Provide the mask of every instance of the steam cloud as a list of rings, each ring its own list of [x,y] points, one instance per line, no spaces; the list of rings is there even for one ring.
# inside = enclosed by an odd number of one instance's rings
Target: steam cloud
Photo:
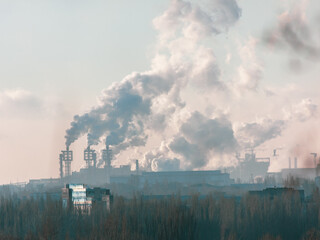
[[[121,82],[115,83],[107,89],[103,90],[99,105],[82,115],[76,115],[70,127],[66,132],[66,145],[69,146],[81,136],[87,134],[88,140],[88,145],[98,144],[104,138],[108,144],[114,145],[113,152],[117,154],[132,147],[145,146],[149,138],[149,134],[163,132],[174,125],[178,131],[174,132],[169,139],[163,141],[159,149],[155,149],[146,153],[144,157],[146,168],[156,170],[176,170],[182,167],[186,169],[202,168],[206,166],[214,156],[222,154],[231,154],[236,151],[237,147],[245,145],[258,146],[280,134],[284,124],[283,120],[265,120],[259,123],[244,123],[235,133],[228,117],[209,117],[197,111],[190,113],[184,102],[180,99],[180,93],[190,85],[206,90],[211,89],[224,89],[229,87],[221,79],[221,71],[212,49],[205,47],[202,43],[207,37],[225,32],[241,17],[241,11],[235,0],[214,0],[201,5],[179,0],[173,0],[167,10],[153,21],[155,28],[158,32],[158,42],[150,70],[140,73],[135,72],[125,77]],[[243,64],[238,69],[238,82],[234,82],[235,87],[256,90],[258,83],[262,77],[262,68],[255,56],[256,39],[250,38],[247,44],[238,50]],[[189,113],[189,118],[180,117],[182,110]],[[248,137],[252,140],[245,142],[244,137]]]
[[[238,140],[240,145],[243,147],[248,148],[254,148],[262,144],[267,141],[272,139],[280,135],[282,131],[285,126],[285,121],[283,120],[279,120],[263,119],[262,121],[258,122],[244,123],[237,129],[236,134]]]
[[[170,166],[169,162],[176,163],[175,166],[179,163],[183,162],[186,169],[200,168],[206,166],[210,160],[212,154],[232,153],[236,150],[237,142],[234,136],[231,123],[226,118],[220,118],[210,119],[198,112],[194,112],[181,126],[179,130],[179,134],[175,136],[167,143],[163,143],[161,147],[155,153],[154,151],[150,152],[145,155],[145,162],[149,163],[149,164],[153,170],[167,170],[167,167]],[[168,158],[168,153],[171,152],[178,157],[174,157]],[[161,164],[159,168],[159,162],[164,162]]]
[[[70,128],[66,132],[66,145],[69,146],[81,136],[87,133],[89,145],[100,143],[102,136],[107,136],[106,140],[109,144],[118,145],[117,152],[123,150],[132,145],[137,146],[146,144],[147,136],[145,132],[146,125],[151,128],[153,121],[162,121],[164,129],[168,112],[173,112],[178,108],[184,107],[179,96],[181,88],[185,87],[189,79],[202,82],[206,85],[219,85],[219,70],[212,51],[197,45],[199,40],[212,34],[217,34],[225,30],[237,21],[242,13],[235,0],[216,0],[209,3],[206,7],[179,0],[174,0],[163,14],[154,20],[154,25],[159,33],[158,51],[152,63],[151,70],[141,73],[133,73],[124,78],[120,83],[116,83],[104,91],[100,100],[101,104],[85,114],[75,116]],[[161,99],[170,99],[171,108],[159,112],[157,108]],[[203,61],[194,61],[194,57],[187,59],[186,54],[191,56],[196,52],[195,57]],[[188,50],[176,46],[186,46],[180,43],[187,43]],[[166,55],[159,53],[164,49],[170,52]]]
[[[289,11],[286,11],[280,15],[277,27],[272,30],[266,31],[264,38],[265,42],[275,47],[289,50],[290,52],[309,60],[319,60],[320,52],[319,39],[315,39],[317,37],[311,29],[306,19],[306,5],[307,1],[302,1],[299,5],[295,6],[295,8]],[[316,22],[315,24],[317,25],[320,23]]]

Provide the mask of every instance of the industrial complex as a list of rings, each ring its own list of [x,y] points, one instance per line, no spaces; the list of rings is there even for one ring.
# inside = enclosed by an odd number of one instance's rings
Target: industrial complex
[[[171,171],[153,172],[139,171],[139,162],[137,159],[135,169],[133,172],[130,165],[122,165],[119,167],[112,166],[112,151],[109,145],[106,145],[106,148],[102,150],[102,159],[99,161],[103,162],[103,167],[97,167],[97,155],[95,151],[88,146],[84,151],[84,160],[86,163],[86,167],[79,170],[79,172],[71,172],[71,163],[73,159],[73,152],[68,148],[65,150],[61,151],[60,158],[60,180],[65,183],[83,183],[95,186],[100,186],[106,184],[119,183],[126,184],[135,182],[139,188],[147,184],[153,184],[167,182],[175,182],[183,184],[200,184],[204,183],[219,186],[225,186],[235,183],[230,177],[230,173],[223,173],[219,170],[205,171]]]
[[[110,191],[116,194],[129,196],[136,192],[140,192],[146,195],[162,194],[164,195],[179,192],[187,195],[191,193],[198,192],[204,194],[212,192],[223,192],[230,195],[240,195],[249,191],[259,191],[267,187],[285,187],[287,179],[292,178],[296,178],[308,180],[316,180],[316,184],[320,184],[320,166],[317,158],[317,154],[313,153],[314,167],[308,168],[298,168],[298,157],[289,158],[288,168],[283,169],[279,172],[268,172],[270,164],[270,157],[257,157],[255,152],[252,148],[242,156],[236,155],[238,162],[237,166],[231,168],[210,170],[187,171],[183,170],[177,171],[161,171],[155,172],[142,170],[139,166],[139,161],[135,160],[135,166],[127,165],[123,165],[116,167],[112,164],[113,158],[112,149],[107,143],[105,147],[99,154],[89,146],[83,150],[83,160],[86,166],[77,171],[72,171],[73,151],[68,147],[60,153],[59,157],[60,169],[60,178],[38,179],[32,179],[27,183],[18,184],[14,185],[16,189],[21,189],[26,193],[24,197],[38,197],[50,195],[51,198],[63,198],[66,205],[74,197],[72,191],[76,191],[81,190],[85,200],[81,199],[92,206],[93,196],[97,197],[97,191],[99,196],[106,195],[111,196]],[[98,160],[97,156],[102,156]],[[5,190],[4,185],[1,189]]]

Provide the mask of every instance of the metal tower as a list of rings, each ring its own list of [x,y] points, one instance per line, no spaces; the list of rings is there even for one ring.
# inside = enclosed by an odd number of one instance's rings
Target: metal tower
[[[95,150],[89,148],[91,147],[89,145],[84,151],[84,159],[86,162],[86,164],[87,168],[91,168],[92,167],[96,168],[96,155]]]
[[[104,164],[105,168],[111,168],[112,154],[112,150],[110,149],[108,143],[106,146],[106,149],[102,150],[102,158],[105,164],[105,166]]]
[[[139,160],[136,160],[136,174],[139,175]]]
[[[60,178],[66,177],[71,175],[71,163],[73,159],[73,152],[69,150],[69,147],[67,146],[66,150],[62,150],[60,156],[59,154],[60,166]]]
[[[316,162],[317,157],[317,153],[311,153],[309,154],[313,155],[314,159],[313,158],[315,169],[317,166],[317,160]]]

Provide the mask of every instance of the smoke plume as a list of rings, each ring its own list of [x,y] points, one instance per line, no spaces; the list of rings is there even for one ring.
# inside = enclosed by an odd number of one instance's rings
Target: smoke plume
[[[178,0],[172,0],[167,10],[153,21],[154,26],[158,33],[155,55],[152,61],[150,70],[143,72],[134,72],[126,76],[122,81],[115,83],[108,88],[102,91],[102,95],[99,99],[99,104],[86,113],[75,116],[70,128],[66,132],[66,146],[70,145],[82,135],[88,135],[88,145],[95,145],[102,141],[113,146],[114,155],[134,147],[146,146],[153,134],[163,134],[164,138],[161,146],[144,154],[145,168],[155,170],[175,170],[180,168],[189,169],[204,168],[213,158],[227,154],[233,154],[239,146],[246,145],[257,146],[279,135],[284,124],[281,120],[277,121],[267,120],[261,123],[248,123],[242,126],[236,133],[240,140],[236,139],[231,121],[225,117],[209,117],[197,111],[190,111],[181,97],[181,92],[189,86],[200,88],[212,94],[216,91],[227,90],[231,87],[221,79],[221,70],[216,59],[214,51],[203,43],[208,37],[217,35],[225,32],[237,22],[241,15],[241,11],[235,0],[216,0],[199,4]],[[262,67],[255,55],[255,39],[251,38],[244,46],[239,48],[239,53],[242,63],[238,69],[238,77],[231,88],[238,88],[256,90],[259,82],[262,77]],[[242,141],[241,136],[250,138],[249,143]],[[188,117],[182,115],[186,111]],[[165,136],[165,132],[170,133]]]
[[[179,161],[181,167],[185,169],[192,169],[204,167],[208,164],[211,159],[212,155],[231,154],[235,152],[237,147],[237,142],[234,136],[231,123],[226,118],[218,118],[210,119],[198,112],[194,112],[180,127],[178,134],[171,139],[166,143],[163,142],[160,148],[156,151],[149,152],[145,156],[145,161],[149,163],[149,165],[154,166],[156,161],[157,165],[164,160],[167,162],[171,159],[171,161],[177,163]],[[166,166],[170,163],[167,163]]]
[[[215,61],[214,54],[198,44],[200,40],[213,34],[218,34],[232,26],[240,17],[241,11],[235,0],[218,0],[208,3],[206,7],[179,0],[173,0],[165,12],[154,20],[154,25],[158,33],[158,40],[157,50],[150,70],[140,73],[133,73],[124,78],[121,82],[114,84],[102,92],[99,105],[83,115],[76,115],[70,127],[66,132],[66,145],[68,146],[86,133],[88,137],[88,145],[98,144],[105,136],[108,144],[116,145],[117,153],[132,146],[145,145],[147,139],[146,128],[153,128],[161,122],[161,128],[165,129],[168,114],[175,112],[177,108],[183,108],[184,104],[179,97],[181,89],[185,87],[189,80],[202,82],[202,85],[219,85],[219,68]],[[162,104],[167,101],[167,108]],[[169,54],[163,54],[164,50]],[[202,61],[194,61],[199,58]]]
[[[281,120],[263,119],[262,121],[247,123],[243,123],[236,131],[236,136],[238,140],[240,145],[245,148],[254,148],[258,146],[259,146],[267,141],[272,139],[275,138],[280,135],[282,131],[285,126],[285,121]]]
[[[312,60],[319,60],[320,54],[319,36],[311,29],[310,23],[308,23],[306,16],[306,11],[307,1],[301,1],[301,3],[297,5],[292,9],[284,12],[279,16],[278,21],[278,25],[273,29],[266,32],[264,38],[265,42],[272,46],[276,47],[280,49],[285,49],[292,53],[305,59]],[[318,25],[320,23],[316,22],[312,24]]]

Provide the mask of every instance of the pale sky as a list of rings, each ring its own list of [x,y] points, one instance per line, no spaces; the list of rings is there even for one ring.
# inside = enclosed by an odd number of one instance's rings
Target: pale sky
[[[271,156],[273,148],[281,148],[278,159],[272,159],[271,170],[275,171],[287,166],[287,157],[297,155],[302,160],[298,163],[306,167],[308,153],[320,151],[318,95],[320,70],[319,66],[320,54],[319,7],[316,0],[270,0],[266,1],[258,0],[167,1],[147,0],[132,1],[44,0],[0,0],[0,143],[1,156],[0,184],[38,178],[59,177],[59,152],[65,148],[65,136],[75,115],[92,114],[92,108],[100,108],[103,112],[105,107],[122,95],[116,91],[130,81],[133,85],[132,93],[139,93],[146,102],[151,101],[151,108],[134,116],[128,123],[137,126],[140,120],[143,124],[143,133],[136,127],[134,133],[146,142],[134,144],[131,132],[120,133],[119,129],[111,130],[123,138],[118,151],[127,143],[132,144],[115,157],[114,164],[126,164],[137,158],[147,168],[149,164],[152,170],[160,170],[172,166],[178,161],[181,169],[211,169],[232,164],[235,151],[243,153],[247,146],[255,147],[260,156]],[[82,156],[87,143],[86,132],[71,145],[75,158],[72,164],[73,171],[78,170],[84,163]],[[104,139],[112,133],[109,128],[99,134],[100,144],[92,147],[99,151],[103,146]],[[142,90],[143,79],[151,79]],[[157,90],[163,86],[163,91],[155,93],[153,87]],[[89,129],[98,129],[90,123]],[[116,113],[106,110],[106,115]],[[122,119],[115,119],[122,125]]]

